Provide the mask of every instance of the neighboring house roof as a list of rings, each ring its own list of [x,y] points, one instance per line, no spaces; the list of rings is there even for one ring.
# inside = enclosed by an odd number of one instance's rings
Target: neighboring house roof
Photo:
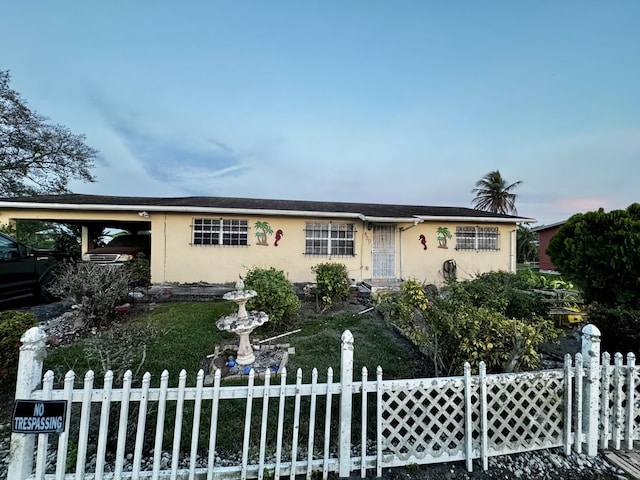
[[[532,233],[533,232],[538,232],[550,229],[557,228],[558,228],[563,225],[568,221],[565,220],[563,221],[562,221],[546,225],[542,225],[535,227],[531,228]]]
[[[86,210],[112,210],[211,213],[244,214],[270,214],[294,216],[359,218],[364,221],[381,222],[420,222],[425,220],[493,222],[503,223],[536,222],[531,218],[500,214],[460,207],[430,206],[313,201],[214,197],[131,197],[73,194],[24,197],[10,197],[0,198],[0,208],[32,208]]]

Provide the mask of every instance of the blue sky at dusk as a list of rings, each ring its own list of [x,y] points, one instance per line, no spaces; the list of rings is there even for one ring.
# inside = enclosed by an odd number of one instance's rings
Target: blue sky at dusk
[[[87,137],[87,143],[100,151],[95,184],[73,183],[74,192],[112,195],[183,196],[199,195],[456,206],[470,207],[476,180],[497,168],[508,182],[523,181],[516,191],[518,213],[546,225],[587,210],[624,208],[640,199],[640,4],[637,0],[593,1],[363,1],[136,1],[89,2],[58,0],[54,2],[4,2],[0,19],[0,69],[11,71],[11,87],[20,92],[31,108]]]

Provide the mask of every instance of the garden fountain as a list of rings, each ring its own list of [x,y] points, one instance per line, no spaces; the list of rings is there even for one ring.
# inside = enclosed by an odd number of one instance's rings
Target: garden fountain
[[[223,295],[223,299],[235,302],[238,306],[238,312],[223,317],[218,320],[216,324],[218,329],[235,333],[239,336],[239,344],[237,354],[235,361],[238,365],[251,365],[255,360],[254,352],[249,337],[252,331],[268,321],[268,316],[265,312],[255,311],[247,312],[246,307],[247,301],[256,296],[257,292],[253,290],[244,290],[244,283],[241,278],[236,283],[235,290],[228,292]]]

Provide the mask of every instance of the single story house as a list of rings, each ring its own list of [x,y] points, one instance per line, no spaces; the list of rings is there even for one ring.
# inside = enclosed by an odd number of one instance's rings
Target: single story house
[[[516,227],[519,222],[531,223],[534,219],[456,207],[356,203],[213,197],[155,198],[66,194],[28,197],[0,198],[0,225],[23,219],[33,219],[82,225],[82,252],[92,246],[91,239],[105,228],[121,228],[128,231],[151,231],[151,275],[153,283],[232,282],[249,269],[274,267],[284,271],[291,282],[313,282],[312,267],[320,263],[337,262],[345,264],[351,278],[358,282],[413,279],[440,285],[448,278],[472,278],[480,273],[499,270],[516,272]]]
[[[559,222],[547,225],[542,225],[531,229],[532,232],[537,232],[539,236],[539,269],[543,272],[551,272],[555,273],[556,269],[546,251],[549,245],[550,240],[560,227],[564,225],[566,221]]]

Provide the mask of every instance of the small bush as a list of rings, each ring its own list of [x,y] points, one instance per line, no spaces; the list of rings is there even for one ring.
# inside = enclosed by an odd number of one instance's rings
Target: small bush
[[[256,268],[249,271],[244,280],[246,289],[257,291],[257,296],[251,299],[248,303],[248,308],[252,310],[264,311],[268,314],[270,324],[275,327],[281,324],[299,310],[301,306],[300,301],[295,292],[293,286],[287,279],[283,271],[272,268],[266,269]]]
[[[377,295],[376,304],[378,311],[384,316],[386,321],[393,321],[393,323],[400,324],[411,320],[415,308],[411,306],[408,298],[403,293],[390,291],[382,291]]]
[[[609,352],[612,355],[619,352],[625,355],[632,351],[637,357],[640,353],[640,310],[627,309],[618,307],[613,308],[595,304],[589,309],[588,321],[598,327],[602,334],[601,350]]]
[[[147,359],[147,345],[166,333],[160,330],[151,322],[145,323],[126,324],[120,327],[100,332],[88,339],[83,347],[84,358],[87,363],[87,368],[92,369],[103,376],[110,370],[114,373],[114,385],[121,385],[124,374],[127,370],[131,370],[134,378],[140,380],[140,373]],[[60,372],[59,378],[63,380],[65,372]],[[66,367],[75,368],[72,364]]]
[[[450,285],[445,295],[428,298],[424,286],[414,280],[407,280],[401,284],[401,294],[384,294],[380,296],[378,305],[389,321],[397,326],[406,338],[416,345],[433,361],[437,376],[460,374],[465,361],[469,363],[476,372],[480,361],[484,361],[489,372],[525,370],[537,368],[539,361],[537,350],[544,342],[556,340],[559,334],[551,320],[542,317],[536,313],[538,299],[507,285],[512,278],[501,274],[496,274],[465,282]],[[521,318],[506,316],[505,312],[515,313],[517,310],[521,314]]]
[[[449,293],[454,296],[477,307],[483,307],[495,310],[510,318],[527,319],[533,314],[543,317],[548,316],[548,305],[544,302],[541,294],[526,291],[535,287],[530,278],[523,275],[499,271],[501,272],[490,272],[479,275],[474,279],[470,281],[459,282],[455,284],[449,285]]]
[[[316,288],[317,294],[323,306],[323,311],[340,302],[347,300],[350,296],[350,282],[347,268],[344,264],[334,263],[323,263],[312,267],[312,271],[316,276]]]
[[[30,328],[38,325],[36,318],[32,313],[17,311],[2,311],[0,314],[0,384],[14,381],[17,369],[19,355],[20,339],[25,332]]]
[[[150,267],[150,261],[146,258],[145,254],[140,252],[133,261],[128,262],[124,265],[130,276],[131,280],[136,286],[143,287],[149,286],[151,282]]]
[[[75,322],[75,328],[97,327],[111,320],[115,315],[114,308],[126,300],[131,279],[130,272],[125,268],[117,266],[102,265],[89,262],[81,262],[77,263],[67,263],[61,267],[49,290],[53,294],[74,304]]]

